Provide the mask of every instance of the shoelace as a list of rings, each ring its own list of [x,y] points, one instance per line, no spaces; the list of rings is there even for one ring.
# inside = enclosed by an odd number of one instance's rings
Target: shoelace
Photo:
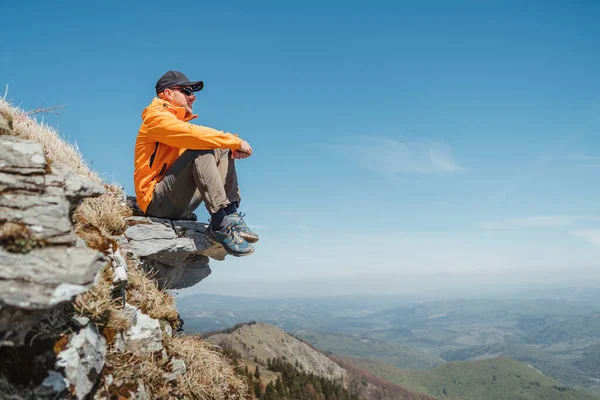
[[[248,229],[247,225],[243,219],[246,215],[245,213],[241,212],[238,211],[237,214],[239,218],[238,223],[238,224],[241,223],[245,229]]]
[[[227,233],[227,236],[232,236],[232,239],[235,244],[239,244],[243,242],[243,240],[236,229],[235,230],[234,225],[230,225],[225,228],[224,228]]]

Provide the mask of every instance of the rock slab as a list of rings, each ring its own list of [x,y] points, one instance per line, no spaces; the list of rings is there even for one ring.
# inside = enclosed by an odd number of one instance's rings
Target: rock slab
[[[75,394],[78,399],[84,399],[91,391],[100,375],[105,362],[105,358],[107,349],[106,345],[106,341],[103,336],[99,334],[93,324],[88,326],[72,336],[67,348],[58,354],[56,363],[56,367],[63,369],[67,380],[75,389]]]
[[[124,339],[125,349],[130,352],[139,355],[160,351],[163,349],[162,340],[162,330],[159,321],[149,316],[133,306],[126,304],[125,308],[126,312],[131,319],[131,327],[124,333]]]
[[[56,163],[48,164],[41,145],[17,137],[2,135],[0,139],[0,335],[5,343],[21,345],[28,330],[51,308],[74,297],[92,287],[104,262],[102,254],[86,247],[73,232],[71,216],[74,209],[84,198],[104,194],[104,188],[91,180],[77,174],[66,166]]]
[[[207,224],[195,221],[181,220],[174,221],[150,217],[134,216],[126,219],[128,226],[124,234],[126,241],[123,245],[125,251],[138,257],[145,270],[152,273],[162,288],[173,289],[179,289],[193,286],[208,276],[211,272],[209,265],[209,258],[223,260],[227,254],[220,244],[212,241],[207,233]]]

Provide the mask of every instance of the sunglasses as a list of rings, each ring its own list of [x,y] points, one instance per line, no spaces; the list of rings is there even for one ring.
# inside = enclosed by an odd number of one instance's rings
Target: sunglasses
[[[191,88],[184,87],[180,88],[179,87],[170,88],[173,90],[177,90],[182,93],[186,95],[186,96],[190,96],[195,93],[194,92]]]

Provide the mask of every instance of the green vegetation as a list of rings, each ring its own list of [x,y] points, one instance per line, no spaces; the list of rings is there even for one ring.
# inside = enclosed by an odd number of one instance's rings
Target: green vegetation
[[[309,330],[295,331],[294,335],[307,342],[322,351],[328,352],[339,355],[360,358],[366,358],[385,361],[398,367],[403,369],[422,370],[430,369],[443,363],[445,361],[438,356],[426,352],[408,347],[401,344],[387,341],[372,339],[365,337],[359,337],[337,334],[333,334]]]
[[[546,325],[537,332],[529,337],[529,343],[549,344],[558,342],[562,342],[572,340],[579,340],[600,337],[600,314],[595,314],[566,318],[562,318],[556,321],[552,321]]]
[[[589,375],[600,379],[600,344],[589,347],[585,350],[581,359],[577,361],[573,364]]]
[[[545,375],[553,378],[565,385],[574,386],[586,386],[593,382],[581,370],[566,362],[540,349],[529,345],[519,344],[495,345],[471,347],[463,349],[449,351],[442,353],[442,357],[448,361],[467,360],[500,356],[513,359],[533,366]],[[590,360],[592,365],[594,360]]]
[[[275,400],[359,400],[358,396],[345,389],[340,381],[336,381],[310,373],[305,372],[297,360],[295,365],[282,358],[275,359],[269,359],[265,362],[258,362],[266,369],[277,374],[277,379],[265,385],[261,378],[261,368],[258,364],[253,371],[246,366],[243,371],[238,367],[238,374],[245,378],[249,389],[248,399]],[[235,364],[241,365],[241,355],[231,348],[223,347],[220,351]]]
[[[280,358],[267,360],[267,368],[272,371],[281,373],[281,378],[274,384],[267,385],[263,399],[267,400],[286,399],[321,399],[358,400],[358,396],[350,394],[347,390],[343,388],[341,382],[336,382],[332,380],[302,371],[301,365],[298,362],[294,365]]]
[[[530,366],[508,359],[494,359],[474,361],[461,361],[447,363],[430,371],[411,371],[401,370],[394,366],[383,362],[360,359],[352,359],[353,363],[374,374],[413,391],[421,392],[440,399],[484,400],[598,400],[599,398],[585,392],[565,387],[555,380],[545,376]]]

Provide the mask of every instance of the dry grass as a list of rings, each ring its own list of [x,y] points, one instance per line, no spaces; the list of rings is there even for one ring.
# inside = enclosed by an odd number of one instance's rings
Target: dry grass
[[[128,217],[132,215],[131,209],[125,205],[125,195],[120,187],[113,185],[104,185],[106,192],[97,198],[86,198],[76,210],[74,214],[74,219],[77,225],[82,224],[92,224],[101,230],[104,235],[118,235],[123,233],[126,227],[124,217]]]
[[[176,389],[171,386],[164,376],[167,371],[167,361],[158,356],[151,354],[144,356],[138,356],[131,353],[111,353],[107,355],[104,378],[110,373],[113,377],[113,383],[109,385],[105,379],[101,382],[99,392],[101,398],[114,398],[110,396],[118,396],[116,398],[129,398],[129,392],[134,393],[137,391],[140,381],[149,390],[151,398],[160,399],[182,398],[176,395]]]
[[[178,384],[184,394],[185,398],[203,400],[207,399],[226,400],[245,399],[248,391],[245,378],[237,374],[233,365],[211,345],[203,341],[197,336],[182,336],[168,340],[167,349],[174,357],[184,360],[187,367],[186,373],[178,379]]]
[[[92,289],[77,296],[74,301],[74,306],[75,310],[79,315],[87,317],[96,324],[102,327],[118,332],[126,331],[130,326],[130,321],[122,310],[119,299],[112,298],[112,289],[111,285],[112,275],[112,267],[108,263],[102,272],[99,282]]]
[[[176,309],[175,299],[167,292],[159,289],[156,282],[136,264],[128,259],[128,268],[129,286],[127,292],[127,301],[151,317],[156,319],[168,321],[174,329],[177,329],[179,322],[179,315]]]
[[[55,129],[48,125],[37,121],[30,116],[33,115],[13,106],[4,99],[0,98],[0,113],[11,116],[13,123],[13,135],[36,142],[42,145],[45,155],[50,160],[63,163],[69,166],[78,174],[88,177],[98,183],[103,183],[98,174],[91,170],[84,160],[83,157],[76,144],[71,144],[66,140],[60,137],[59,133]]]
[[[76,144],[72,144],[62,138],[56,130],[47,124],[41,123],[32,118],[35,112],[26,112],[13,106],[4,99],[0,97],[0,112],[10,123],[13,129],[7,129],[6,133],[36,142],[42,145],[46,157],[49,162],[59,162],[67,165],[78,174],[87,177],[97,183],[103,184],[100,176],[88,166]],[[96,198],[85,199],[75,212],[75,220],[93,224],[107,234],[121,234],[125,227],[124,216],[130,216],[131,212],[125,204],[125,196],[121,188],[116,185],[105,184],[106,193]]]
[[[118,248],[117,242],[95,225],[87,222],[85,219],[81,218],[74,228],[74,233],[84,240],[87,246],[93,249],[103,252],[104,254],[108,254],[110,249],[114,249]]]

